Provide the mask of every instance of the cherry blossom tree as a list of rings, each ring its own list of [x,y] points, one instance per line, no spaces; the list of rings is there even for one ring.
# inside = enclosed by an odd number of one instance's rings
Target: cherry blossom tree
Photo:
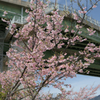
[[[77,72],[78,73],[85,73],[89,74],[89,71],[84,72],[83,69],[87,68],[91,63],[94,63],[95,59],[100,56],[100,46],[97,46],[93,43],[88,43],[84,49],[85,50],[78,51],[71,54],[68,54],[68,49],[71,45],[75,45],[76,43],[86,41],[87,39],[79,35],[83,32],[81,30],[83,26],[84,28],[83,21],[85,16],[87,12],[93,8],[95,8],[98,1],[96,0],[96,1],[88,10],[85,6],[85,8],[82,8],[82,7],[78,0],[78,4],[82,10],[78,11],[83,14],[83,18],[79,18],[78,14],[75,13],[69,14],[65,11],[65,15],[60,15],[58,10],[56,8],[50,13],[52,14],[47,14],[46,15],[45,10],[49,6],[45,4],[39,0],[36,2],[33,0],[31,0],[30,5],[30,9],[28,10],[27,8],[26,13],[28,13],[28,17],[26,19],[27,23],[18,29],[16,24],[12,24],[12,27],[10,32],[16,39],[14,43],[12,43],[12,49],[11,47],[7,53],[8,59],[9,60],[5,63],[8,65],[9,69],[8,71],[3,71],[5,72],[0,73],[0,81],[2,88],[1,92],[5,94],[4,100],[22,100],[20,99],[29,100],[40,100],[42,99],[38,99],[41,97],[39,93],[41,92],[44,87],[54,86],[52,87],[57,88],[62,92],[62,94],[59,99],[68,100],[87,100],[93,96],[95,92],[100,86],[98,86],[95,88],[90,88],[88,91],[86,88],[80,89],[79,93],[77,92],[73,92],[72,90],[68,91],[64,88],[72,87],[71,86],[70,84],[65,84],[60,80],[65,80],[69,77],[71,78],[76,77]],[[74,27],[71,27],[67,25],[65,29],[63,31],[63,25],[62,23],[65,17],[65,16],[69,16],[70,15],[72,19],[73,19],[78,22],[77,23]],[[96,31],[90,28],[87,28],[87,35],[93,35]],[[44,93],[43,96],[44,97],[42,100],[49,100],[51,96],[51,95],[47,96],[46,97]],[[8,13],[5,10],[3,17],[4,16]],[[5,21],[6,22],[7,21],[3,19],[3,21]]]

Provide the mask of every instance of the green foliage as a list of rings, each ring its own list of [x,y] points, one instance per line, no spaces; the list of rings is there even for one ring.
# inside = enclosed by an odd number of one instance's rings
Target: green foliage
[[[0,84],[0,100],[4,100],[6,96],[6,94],[2,92],[2,86]]]

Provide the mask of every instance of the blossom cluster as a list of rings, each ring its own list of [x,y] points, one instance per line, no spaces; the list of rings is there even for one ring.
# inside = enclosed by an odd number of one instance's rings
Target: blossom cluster
[[[65,84],[59,80],[76,77],[77,72],[78,73],[83,73],[84,71],[83,69],[87,68],[92,62],[93,64],[96,57],[100,57],[100,46],[98,47],[93,44],[94,43],[87,44],[85,48],[81,51],[75,52],[71,54],[69,53],[68,55],[67,50],[68,50],[70,46],[74,45],[78,42],[82,42],[88,40],[76,34],[77,31],[80,35],[83,32],[78,30],[82,28],[83,27],[78,24],[73,28],[71,29],[67,26],[63,31],[63,25],[62,25],[64,18],[64,16],[59,15],[59,14],[58,10],[56,10],[52,11],[50,15],[46,15],[44,10],[48,7],[39,0],[35,3],[34,4],[34,0],[31,0],[30,5],[30,9],[32,10],[26,10],[27,14],[28,12],[28,17],[26,18],[27,24],[26,24],[22,27],[18,29],[17,28],[16,24],[12,24],[12,29],[11,27],[10,33],[13,34],[16,39],[16,40],[12,45],[12,49],[11,47],[7,53],[6,53],[9,59],[7,62],[7,66],[11,69],[7,71],[0,73],[0,82],[2,86],[2,92],[6,94],[6,100],[11,100],[24,98],[32,100],[38,99],[40,91],[45,87],[47,87],[51,85],[59,89],[62,93],[62,94],[61,98],[65,98],[67,94],[67,96],[73,95],[77,95],[74,100],[89,100],[86,98],[90,98],[92,94],[90,91],[90,94],[85,92],[85,88],[81,89],[82,90],[78,93],[74,93],[71,91],[67,91],[61,86]],[[81,22],[78,18],[77,14],[73,14],[75,20],[79,23]],[[91,29],[87,29],[91,36],[92,33],[96,32]],[[86,13],[86,11],[82,11],[79,13]],[[85,73],[89,74],[89,70]],[[70,34],[74,34],[71,37]],[[70,87],[72,86],[70,85],[66,85]],[[97,90],[95,89],[96,90],[92,92],[94,93]],[[64,31],[65,35],[63,33]],[[84,93],[84,95],[81,94]],[[74,29],[76,28],[77,30]],[[64,50],[63,48],[64,45]]]

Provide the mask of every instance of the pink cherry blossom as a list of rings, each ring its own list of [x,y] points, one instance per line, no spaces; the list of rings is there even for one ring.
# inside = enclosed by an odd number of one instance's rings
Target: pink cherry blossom
[[[74,26],[77,28],[75,29],[79,29],[79,25]]]
[[[65,32],[69,32],[69,31],[66,27]]]
[[[77,32],[80,34],[83,32],[81,31]]]
[[[98,6],[94,5],[93,4],[93,8],[96,8]]]
[[[80,11],[79,9],[79,13],[86,14],[88,12],[86,11]]]
[[[44,100],[51,99],[52,95],[45,95],[47,94],[40,95],[41,91],[46,87],[52,86],[55,88],[59,89],[61,93],[61,95],[60,99],[62,100],[66,100],[66,98],[77,100],[87,100],[92,97],[92,96],[95,92],[100,86],[100,85],[95,88],[90,88],[88,91],[86,87],[85,88],[81,88],[79,92],[75,92],[71,89],[71,85],[69,84],[65,85],[65,84],[62,80],[64,79],[76,77],[77,73],[83,73],[83,69],[87,68],[90,65],[95,61],[96,57],[100,57],[100,46],[97,46],[93,43],[89,43],[80,51],[73,51],[68,48],[73,47],[77,43],[82,42],[87,40],[86,38],[81,36],[82,31],[81,31],[84,27],[81,22],[80,19],[76,13],[73,13],[71,17],[79,23],[76,25],[70,25],[67,22],[64,26],[62,25],[64,21],[65,16],[61,15],[60,15],[58,10],[53,10],[51,13],[53,14],[45,14],[45,9],[47,9],[47,5],[42,2],[39,0],[31,0],[30,5],[31,6],[29,6],[31,10],[26,10],[27,14],[28,12],[28,17],[26,18],[27,22],[27,23],[22,26],[18,29],[17,28],[16,30],[17,26],[15,23],[11,24],[11,25],[10,34],[17,38],[14,43],[11,44],[11,47],[6,53],[8,61],[6,63],[9,69],[9,70],[0,73],[0,84],[2,87],[1,92],[5,94],[6,100],[23,99],[28,100],[32,99],[33,100],[40,100],[38,99]],[[95,30],[91,28],[87,28],[87,33],[88,35],[92,35],[96,32]],[[87,11],[85,11],[86,7],[82,10],[84,11],[78,11],[81,13],[86,14]],[[3,21],[8,23],[10,24],[6,19],[2,19]],[[67,87],[70,87],[70,90],[68,91]],[[86,71],[87,74],[89,74],[89,71]],[[66,86],[66,90],[65,87],[62,86]]]
[[[81,21],[79,20],[76,22],[81,23]]]
[[[8,14],[7,11],[4,11],[4,14],[1,16],[4,16]]]
[[[71,30],[71,33],[75,33],[75,30]]]

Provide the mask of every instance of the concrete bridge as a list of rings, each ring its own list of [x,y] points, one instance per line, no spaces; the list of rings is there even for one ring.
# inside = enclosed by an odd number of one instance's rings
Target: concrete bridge
[[[29,8],[29,0],[25,1],[27,0],[0,0],[0,67],[1,71],[6,70],[7,68],[7,66],[5,64],[6,59],[7,61],[6,52],[10,47],[10,42],[13,41],[12,35],[9,34],[9,30],[8,32],[5,28],[7,25],[6,23],[2,22],[1,18],[3,18],[3,16],[2,16],[4,11],[7,11],[8,13],[9,14],[5,17],[10,20],[11,20],[11,23],[16,23],[19,27],[24,24],[26,23],[25,17],[26,19],[27,15],[25,12],[25,9],[28,8]],[[68,50],[69,53],[71,53],[81,50],[85,47],[87,43],[92,42],[96,43],[96,45],[99,45],[100,43],[100,22],[88,16],[85,16],[85,18],[83,22],[83,23],[85,26],[82,30],[81,36],[82,36],[88,39],[87,41],[82,43],[78,43],[74,46],[71,46]],[[98,59],[100,58],[96,59],[95,63],[90,65],[87,69],[91,72],[90,73],[89,75],[94,76],[100,76],[100,59]],[[76,12],[80,17],[81,19],[83,15],[78,13],[79,12],[75,9],[69,8],[65,6],[58,4],[57,3],[57,7],[60,11],[59,10],[59,14],[63,15],[65,10],[66,11],[69,13],[72,12]],[[96,31],[96,33],[92,36],[87,35],[87,29],[85,29],[89,27],[93,27]],[[65,17],[64,22],[63,20],[63,24],[64,26],[69,25],[71,24],[70,19],[71,18]],[[49,8],[44,12],[49,13],[54,9],[54,3],[50,3]],[[73,19],[73,25],[77,24],[76,23],[75,19],[74,21]],[[52,54],[50,52],[46,54],[49,56]],[[9,29],[10,31],[10,26]]]

